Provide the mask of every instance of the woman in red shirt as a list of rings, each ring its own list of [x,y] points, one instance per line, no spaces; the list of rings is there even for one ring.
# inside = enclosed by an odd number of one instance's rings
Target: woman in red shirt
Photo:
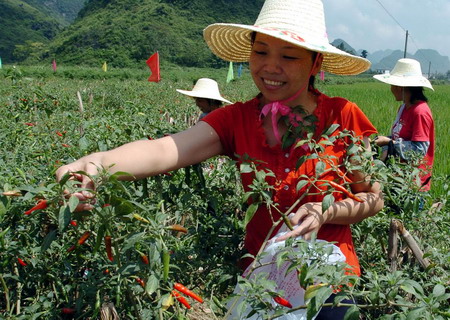
[[[204,37],[212,52],[227,61],[243,62],[248,61],[253,80],[260,92],[255,98],[244,103],[237,103],[213,111],[192,127],[182,132],[156,140],[141,140],[126,144],[110,151],[91,154],[58,169],[56,173],[58,180],[67,172],[84,171],[92,175],[96,174],[99,167],[108,168],[112,172],[129,172],[137,179],[162,173],[197,163],[217,155],[227,155],[240,162],[247,157],[274,173],[274,177],[267,179],[276,189],[272,199],[282,211],[293,205],[301,194],[296,188],[303,175],[314,177],[317,160],[312,157],[296,168],[299,157],[313,153],[306,145],[295,149],[295,143],[286,144],[295,128],[302,124],[303,117],[314,117],[314,135],[319,136],[330,125],[339,125],[333,136],[345,130],[359,137],[369,149],[369,137],[377,131],[360,109],[354,104],[342,98],[331,98],[314,89],[314,77],[321,70],[340,75],[355,75],[370,68],[370,61],[340,50],[329,44],[326,34],[323,6],[320,0],[266,0],[254,25],[228,24],[213,24],[204,29]],[[328,156],[327,168],[340,167],[352,180],[351,189],[362,201],[357,201],[337,192],[336,201],[323,213],[322,202],[324,194],[318,194],[304,198],[294,211],[290,221],[295,228],[277,240],[300,236],[309,240],[314,232],[320,239],[336,242],[355,274],[360,274],[359,264],[355,252],[350,229],[350,225],[376,214],[384,205],[378,184],[370,184],[366,177],[357,172],[345,172],[344,162],[348,157],[345,144],[337,138],[335,143],[325,144],[323,154]],[[246,228],[245,248],[254,256],[263,244],[272,225],[280,216],[272,216],[265,206],[260,206]],[[88,194],[76,194],[82,202],[79,209],[90,209]],[[74,174],[85,188],[94,188],[90,178]],[[329,169],[321,179],[338,181],[339,177],[335,171]],[[252,181],[251,174],[241,173],[243,185],[247,191]]]
[[[420,63],[413,59],[404,58],[398,60],[394,68],[389,74],[375,75],[374,78],[378,80],[391,85],[391,91],[396,101],[401,101],[403,102],[399,109],[395,120],[392,127],[390,136],[379,136],[375,139],[375,143],[383,149],[382,159],[386,158],[389,144],[402,160],[408,161],[413,153],[423,156],[424,160],[420,166],[425,172],[421,175],[422,191],[429,191],[431,183],[431,173],[434,159],[435,139],[434,122],[432,113],[427,103],[428,100],[423,92],[425,87],[434,90],[430,82],[422,74]]]

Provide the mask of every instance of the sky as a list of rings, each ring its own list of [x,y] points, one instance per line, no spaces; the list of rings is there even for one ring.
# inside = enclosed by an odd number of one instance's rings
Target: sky
[[[419,49],[434,49],[444,56],[450,57],[450,0],[322,0],[324,5],[327,33],[330,42],[339,38],[345,41],[356,50],[364,49],[371,53],[380,50],[390,49],[404,51],[406,35],[408,30],[407,52],[413,54]]]

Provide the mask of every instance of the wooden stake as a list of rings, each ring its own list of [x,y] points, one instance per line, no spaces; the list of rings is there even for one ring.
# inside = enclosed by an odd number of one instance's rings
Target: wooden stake
[[[391,272],[395,272],[397,270],[397,266],[398,244],[398,230],[396,222],[396,220],[391,220],[389,233],[388,246],[388,259],[390,264],[390,268]]]
[[[414,255],[421,265],[422,267],[426,269],[430,264],[429,260],[423,257],[423,252],[413,237],[409,232],[403,225],[401,221],[397,220],[393,220],[394,223],[396,223],[396,226],[408,246],[412,251]]]
[[[79,111],[82,117],[83,117],[84,109],[83,103],[81,95],[79,91],[77,91],[77,95],[79,102]],[[80,133],[81,136],[85,135],[84,134],[83,124],[81,124],[79,129]]]

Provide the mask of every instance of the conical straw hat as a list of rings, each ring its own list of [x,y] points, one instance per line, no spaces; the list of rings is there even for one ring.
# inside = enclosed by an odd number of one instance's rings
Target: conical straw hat
[[[262,33],[280,39],[309,50],[322,53],[324,58],[321,70],[340,75],[354,75],[365,71],[370,68],[371,63],[366,59],[348,53],[338,49],[329,43],[326,31],[323,6],[321,0],[266,0],[254,25],[218,23],[210,25],[203,30],[204,38],[207,44],[214,54],[227,61],[238,62],[248,62],[251,51],[251,32]]]

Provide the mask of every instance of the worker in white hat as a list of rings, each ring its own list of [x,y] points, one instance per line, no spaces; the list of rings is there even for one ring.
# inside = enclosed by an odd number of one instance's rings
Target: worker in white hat
[[[222,97],[220,93],[218,84],[215,80],[207,78],[199,78],[191,91],[186,90],[176,89],[178,92],[191,97],[195,99],[196,104],[202,112],[199,119],[200,120],[212,111],[217,109],[221,107],[224,103],[229,104],[233,103]]]
[[[434,159],[435,139],[435,135],[434,122],[431,110],[427,103],[428,100],[424,93],[424,88],[428,88],[434,90],[430,82],[422,73],[420,64],[417,60],[406,58],[398,60],[392,71],[390,73],[379,75],[374,75],[374,78],[380,81],[391,85],[391,91],[396,101],[403,101],[398,110],[397,115],[392,127],[390,136],[379,136],[374,140],[377,145],[383,147],[382,160],[385,160],[388,155],[397,155],[403,160],[408,161],[414,153],[424,158],[424,160],[420,165],[424,172],[421,175],[422,191],[426,191],[430,190],[432,169]]]

